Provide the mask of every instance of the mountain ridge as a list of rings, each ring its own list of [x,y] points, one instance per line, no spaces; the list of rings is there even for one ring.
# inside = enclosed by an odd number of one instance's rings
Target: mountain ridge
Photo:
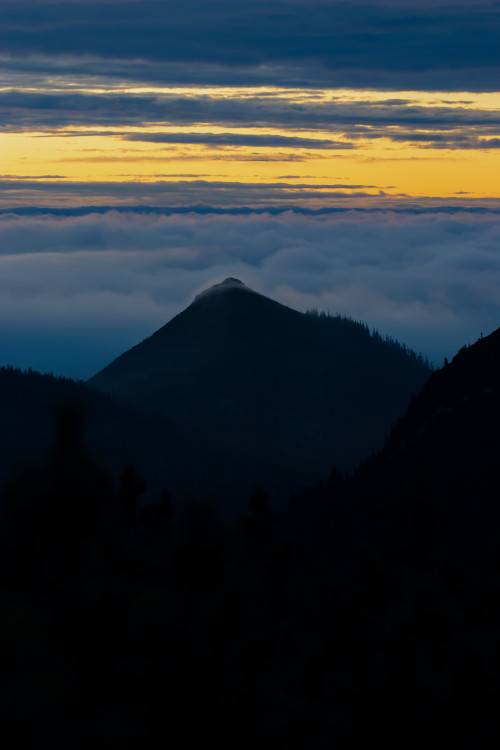
[[[408,547],[417,562],[422,558],[428,558],[436,568],[444,562],[461,570],[474,570],[498,564],[498,530],[500,523],[500,505],[498,491],[498,458],[500,451],[500,328],[471,345],[462,347],[450,362],[432,374],[393,428],[381,451],[361,462],[347,482],[336,474],[328,483],[304,490],[295,499],[291,506],[294,529],[306,525],[311,531],[312,545],[327,555],[344,511],[357,539],[366,538],[380,556],[389,559],[393,553],[398,559],[404,556],[403,547]],[[347,554],[340,537],[337,541],[338,555]]]

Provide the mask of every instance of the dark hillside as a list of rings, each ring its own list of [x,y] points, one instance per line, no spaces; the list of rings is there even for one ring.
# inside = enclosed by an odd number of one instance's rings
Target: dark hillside
[[[351,731],[365,735],[351,746],[371,748],[380,743],[390,747],[418,748],[429,742],[430,737],[455,747],[494,746],[500,738],[494,697],[500,676],[498,634],[500,627],[500,495],[499,491],[500,423],[500,330],[460,351],[450,364],[433,374],[394,429],[382,452],[362,463],[349,480],[334,474],[328,484],[301,492],[281,520],[282,541],[295,550],[293,572],[311,588],[322,585],[321,594],[314,599],[317,641],[330,657],[330,706],[343,704]]]
[[[209,735],[220,750],[292,750],[341,748],[419,750],[429,744],[463,749],[499,746],[498,709],[500,602],[497,507],[498,333],[461,352],[449,366],[433,376],[395,428],[383,452],[362,464],[351,479],[335,474],[327,485],[304,491],[285,513],[272,512],[262,490],[255,490],[247,513],[235,526],[222,525],[204,504],[177,509],[167,495],[141,511],[139,500],[145,486],[132,470],[124,471],[118,488],[107,481],[67,420],[46,459],[28,476],[9,483],[0,520],[0,596],[3,613],[0,685],[4,695],[4,737],[14,736],[13,746],[65,748],[72,745],[131,748],[156,745],[159,739],[179,748],[199,747]]]
[[[360,465],[348,483],[335,476],[330,483],[302,493],[295,503],[292,515],[298,525],[302,517],[309,526],[312,534],[327,535],[326,528],[338,527],[338,509],[343,508],[360,538],[366,535],[379,550],[411,548],[418,554],[424,550],[437,559],[441,556],[453,561],[453,565],[481,567],[498,555],[500,519],[499,467],[500,457],[500,328],[489,336],[461,349],[451,363],[433,374],[412,402],[406,413],[395,425],[383,450]]]
[[[500,454],[500,329],[471,346],[462,348],[450,364],[433,374],[396,427],[374,468],[368,464],[359,469],[359,482],[381,482],[380,490],[395,501],[402,490],[416,498],[423,494],[433,514],[440,516],[446,529],[445,537],[459,558],[478,559],[494,553],[500,526],[500,501],[499,478]]]
[[[77,410],[81,415],[83,435],[82,439],[88,450],[99,458],[116,482],[125,464],[132,463],[141,474],[149,478],[149,498],[156,499],[163,489],[178,490],[177,485],[173,486],[171,466],[175,465],[177,473],[189,471],[188,457],[192,451],[190,442],[177,433],[174,441],[167,419],[137,414],[130,408],[82,383],[33,372],[25,372],[9,367],[0,369],[0,488],[18,466],[21,472],[26,461],[43,459],[53,443],[60,417],[67,410]]]

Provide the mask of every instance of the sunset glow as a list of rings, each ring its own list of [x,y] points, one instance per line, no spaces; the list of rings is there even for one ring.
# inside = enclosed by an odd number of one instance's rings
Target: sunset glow
[[[56,184],[63,194],[65,181],[95,183],[93,201],[109,204],[109,190],[100,196],[100,183],[182,182],[185,190],[195,181],[280,184],[284,200],[304,200],[317,206],[330,204],[332,200],[353,201],[402,202],[417,198],[484,200],[499,198],[500,93],[395,91],[387,92],[347,89],[295,89],[252,87],[132,87],[120,82],[91,88],[76,81],[59,80],[43,88],[43,96],[49,100],[69,90],[80,97],[97,97],[97,107],[112,107],[116,95],[142,98],[155,105],[149,119],[125,126],[109,117],[105,126],[91,109],[84,114],[89,124],[59,124],[56,116],[41,129],[12,126],[0,136],[4,179],[12,182],[1,204],[30,205],[38,184],[50,179],[52,196]],[[251,127],[230,113],[250,105],[260,121]],[[178,107],[180,101],[190,104],[195,112],[160,117],[160,108]],[[194,203],[203,196],[199,186],[191,185]],[[116,196],[119,203],[143,201],[132,194],[128,199]],[[70,199],[70,190],[64,204],[78,206],[79,198]],[[23,95],[35,94],[37,89],[26,88]],[[2,87],[5,94],[14,93],[14,88]],[[21,179],[25,184],[17,190],[14,183]],[[51,205],[46,197],[39,196],[43,205]]]

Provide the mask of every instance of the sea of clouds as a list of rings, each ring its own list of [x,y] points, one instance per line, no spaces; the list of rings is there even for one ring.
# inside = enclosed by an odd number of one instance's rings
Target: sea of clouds
[[[350,315],[416,349],[440,366],[445,356],[451,358],[459,348],[500,326],[500,217],[494,212],[440,212],[350,211],[316,216],[296,213],[235,215],[210,213],[166,214],[110,211],[77,216],[52,214],[26,215],[7,213],[0,215],[0,363],[86,379],[126,349],[152,333],[188,305],[201,289],[228,276],[238,277],[250,287],[298,310],[311,308]]]

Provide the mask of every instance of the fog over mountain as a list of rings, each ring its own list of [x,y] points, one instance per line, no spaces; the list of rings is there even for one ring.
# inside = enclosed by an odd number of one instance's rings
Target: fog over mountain
[[[85,380],[180,312],[192,299],[194,293],[229,276],[237,276],[253,289],[301,312],[312,308],[361,320],[428,357],[438,367],[445,356],[451,359],[459,348],[496,329],[500,317],[498,244],[500,240],[498,216],[494,211],[378,212],[340,210],[314,216],[298,212],[225,214],[187,212],[168,215],[157,209],[117,212],[86,210],[80,216],[55,213],[0,215],[0,362]]]

